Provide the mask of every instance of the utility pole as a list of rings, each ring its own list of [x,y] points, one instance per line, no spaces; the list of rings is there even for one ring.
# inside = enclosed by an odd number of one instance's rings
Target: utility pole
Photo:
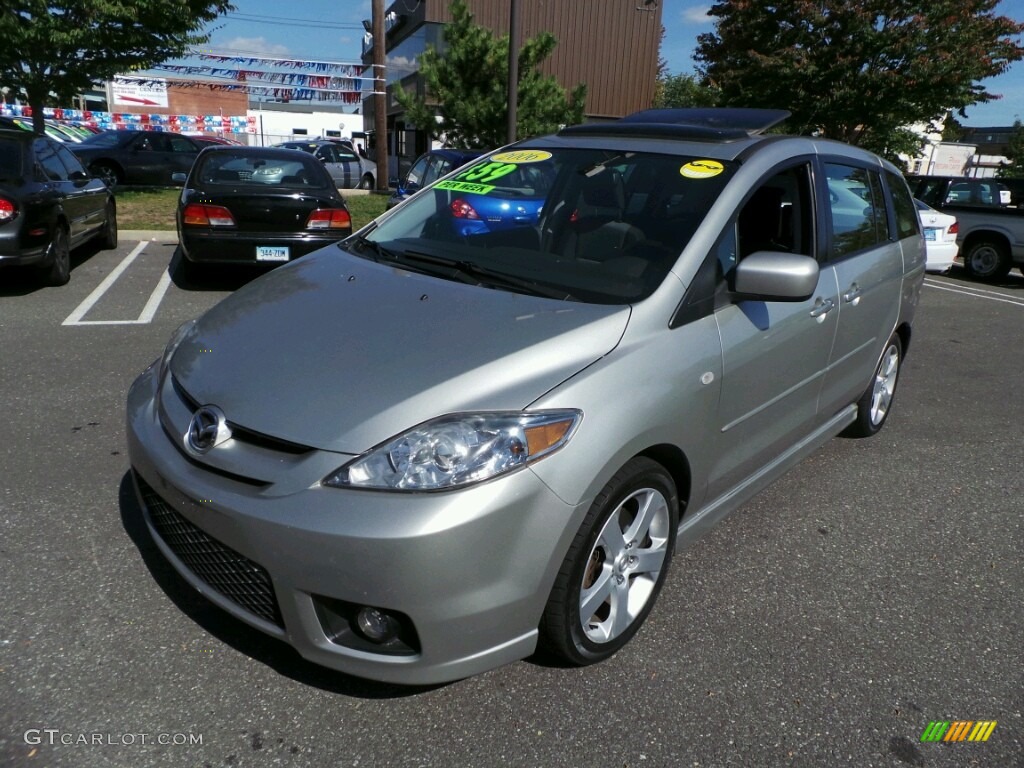
[[[518,0],[510,0],[509,37],[508,82],[508,96],[507,139],[509,143],[516,141],[517,135],[518,68],[519,36],[518,14],[517,10]]]
[[[376,191],[386,192],[388,188],[389,168],[387,122],[386,74],[385,55],[385,33],[384,0],[373,0],[372,5],[373,66],[374,88],[374,127],[376,138],[376,149],[375,160],[377,169],[376,178]]]

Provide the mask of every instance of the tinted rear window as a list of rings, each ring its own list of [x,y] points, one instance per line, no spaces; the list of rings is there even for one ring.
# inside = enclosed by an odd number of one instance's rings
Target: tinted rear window
[[[286,159],[263,154],[226,151],[213,151],[204,158],[194,177],[201,185],[222,186],[275,186],[297,188],[315,188],[320,189],[331,186],[330,181],[322,167],[312,158],[297,154]]]
[[[0,139],[0,177],[5,178],[20,178],[22,174],[22,157],[23,151],[21,142],[8,139]]]

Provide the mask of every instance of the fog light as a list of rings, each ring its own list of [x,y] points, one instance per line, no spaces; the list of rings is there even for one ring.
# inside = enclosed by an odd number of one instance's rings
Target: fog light
[[[356,624],[361,634],[367,639],[376,643],[386,643],[397,636],[399,623],[385,612],[373,607],[364,607],[359,610],[356,619]]]

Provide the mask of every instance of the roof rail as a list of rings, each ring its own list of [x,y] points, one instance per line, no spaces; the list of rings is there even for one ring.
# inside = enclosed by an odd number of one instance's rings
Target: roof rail
[[[571,126],[559,131],[559,135],[625,135],[637,137],[689,138],[716,141],[730,141],[759,135],[790,117],[791,113],[785,110],[742,108],[682,108],[678,109],[650,109],[637,112],[612,122]]]

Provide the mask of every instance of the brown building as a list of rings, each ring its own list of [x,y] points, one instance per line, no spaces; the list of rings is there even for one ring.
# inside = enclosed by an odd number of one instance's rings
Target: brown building
[[[540,67],[541,72],[554,76],[562,87],[568,90],[583,82],[588,86],[584,118],[589,121],[613,119],[651,106],[655,91],[661,24],[661,3],[656,0],[519,0],[517,4],[520,40],[526,40],[545,30],[553,34],[559,43],[552,54]],[[414,158],[429,148],[427,135],[404,124],[402,109],[391,93],[397,82],[405,89],[423,93],[423,83],[417,72],[416,61],[429,44],[443,51],[443,25],[451,20],[448,0],[396,0],[386,11],[386,46],[389,155],[398,159],[397,167],[404,169]],[[501,35],[509,34],[510,0],[466,0],[475,22]],[[364,100],[365,125],[370,130],[374,124],[373,95]],[[364,64],[372,64],[372,45],[367,34],[363,54]]]

